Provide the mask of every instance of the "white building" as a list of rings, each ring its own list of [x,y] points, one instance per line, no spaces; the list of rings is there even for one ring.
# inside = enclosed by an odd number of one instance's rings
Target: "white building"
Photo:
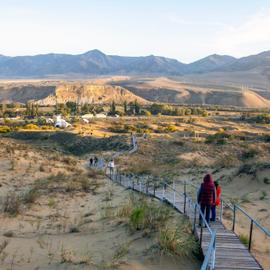
[[[71,124],[64,120],[61,115],[57,115],[56,118],[55,123],[55,127],[58,128],[66,128],[70,126],[71,126]]]

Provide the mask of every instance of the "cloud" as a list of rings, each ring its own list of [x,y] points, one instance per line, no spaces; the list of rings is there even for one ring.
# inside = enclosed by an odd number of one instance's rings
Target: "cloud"
[[[255,51],[259,52],[265,50],[270,50],[270,14],[264,11],[266,10],[261,10],[261,11],[250,17],[245,21],[241,24],[237,26],[228,26],[223,29],[217,36],[212,47],[216,47],[218,52],[229,54],[232,54],[236,56],[241,56],[251,54]]]

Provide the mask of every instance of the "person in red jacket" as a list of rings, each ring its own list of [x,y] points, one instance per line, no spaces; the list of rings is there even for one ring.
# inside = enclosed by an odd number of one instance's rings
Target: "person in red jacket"
[[[201,211],[205,216],[207,223],[209,223],[210,219],[210,211],[212,206],[215,202],[216,201],[215,192],[215,188],[211,174],[208,174],[204,176],[203,182],[200,187],[197,200],[200,205]],[[201,225],[201,220],[202,218],[200,214],[200,216],[200,223]]]
[[[219,181],[214,181],[214,183],[216,191],[216,199],[214,204],[212,205],[211,210],[211,218],[210,220],[215,222],[216,220],[216,207],[219,206],[220,202],[221,187],[220,186],[218,182]]]

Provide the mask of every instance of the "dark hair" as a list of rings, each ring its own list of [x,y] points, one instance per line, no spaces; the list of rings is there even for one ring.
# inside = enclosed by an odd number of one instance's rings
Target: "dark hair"
[[[218,181],[217,180],[215,181],[214,182],[215,187],[218,187],[219,185]]]

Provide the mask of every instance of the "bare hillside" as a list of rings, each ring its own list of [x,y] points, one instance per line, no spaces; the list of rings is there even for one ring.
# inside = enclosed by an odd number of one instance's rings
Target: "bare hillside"
[[[140,96],[150,101],[166,102],[170,103],[187,104],[210,104],[230,106],[252,107],[261,108],[269,107],[270,102],[267,98],[268,96],[257,90],[250,90],[242,91],[241,87],[233,86],[211,85],[204,84],[188,83],[181,82],[176,78],[168,78],[161,77],[157,78],[135,78],[127,80],[119,81],[117,83],[131,91],[136,95]]]
[[[20,102],[24,103],[30,100],[36,100],[41,105],[55,105],[57,100],[58,103],[63,103],[70,101],[84,103],[93,103],[97,104],[102,103],[109,103],[114,100],[117,103],[123,103],[124,101],[131,102],[135,100],[143,104],[148,102],[142,98],[137,96],[121,86],[114,86],[92,82],[44,82],[39,82],[24,83],[22,82],[16,83],[12,82],[0,85],[0,102]]]

